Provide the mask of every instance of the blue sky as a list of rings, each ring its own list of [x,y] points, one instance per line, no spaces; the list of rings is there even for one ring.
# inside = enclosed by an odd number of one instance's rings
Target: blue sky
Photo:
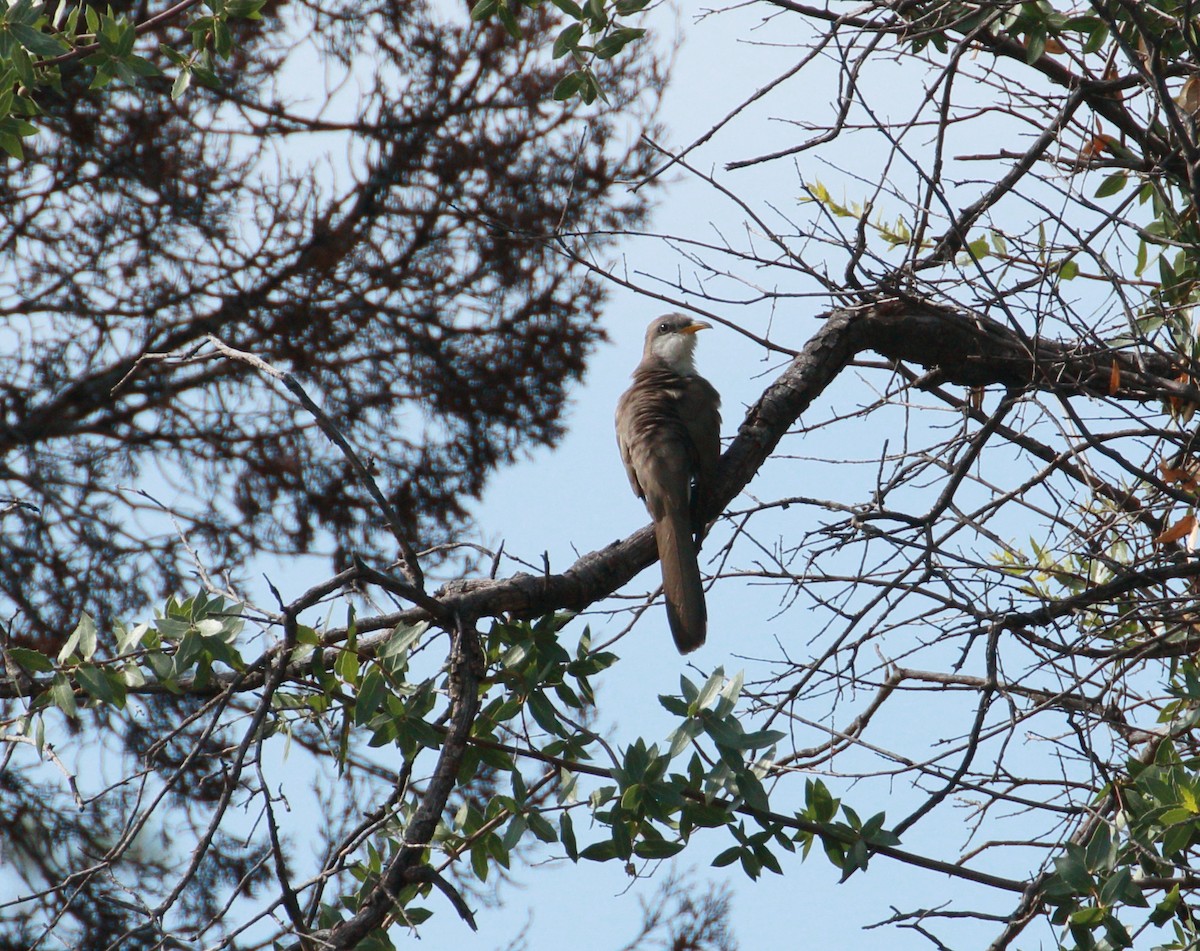
[[[641,504],[630,492],[617,454],[612,429],[613,408],[639,358],[646,321],[665,309],[661,303],[618,287],[605,313],[611,342],[596,353],[571,405],[568,435],[557,449],[540,451],[497,476],[475,512],[486,540],[537,564],[546,551],[552,570],[562,570],[579,555],[630,534],[648,521]],[[927,940],[910,931],[859,929],[889,916],[890,909],[941,904],[954,888],[944,877],[878,862],[869,872],[838,886],[838,872],[820,855],[783,857],[785,874],[751,881],[736,867],[712,869],[706,865],[732,841],[721,831],[698,837],[681,857],[683,868],[696,868],[696,880],[728,881],[734,889],[733,925],[742,949],[783,946],[912,949],[929,947]],[[779,590],[736,582],[717,584],[709,594],[710,627],[708,645],[686,659],[675,654],[662,610],[655,606],[614,649],[623,661],[601,678],[600,725],[612,725],[616,737],[663,739],[673,724],[656,697],[677,691],[681,671],[697,682],[721,665],[729,675],[747,666],[744,656],[772,656],[774,637],[790,644],[807,643],[810,613],[798,607],[777,617]],[[528,947],[538,950],[564,944],[587,951],[619,948],[635,934],[640,917],[636,896],[653,896],[659,877],[631,884],[619,865],[559,862],[517,874],[529,889],[509,893],[504,911],[484,910],[476,937],[445,913],[421,932],[433,947],[492,948],[525,924],[526,908],[533,908]],[[663,113],[671,149],[687,145],[754,91],[796,62],[797,49],[756,42],[779,39],[781,23],[756,31],[760,16],[752,11],[679,22],[683,38]],[[833,84],[821,91],[795,81],[765,107],[754,108],[689,158],[698,169],[717,172],[722,182],[762,210],[767,202],[794,212],[801,189],[795,165],[785,160],[731,174],[719,171],[725,162],[773,150],[807,134],[771,118],[784,101],[791,122],[823,122],[832,111]],[[726,440],[782,364],[732,330],[719,326],[700,335],[697,368],[721,391]],[[745,215],[702,183],[676,172],[648,230],[706,240],[741,231]],[[772,310],[770,304],[738,308],[729,318],[798,349],[816,329],[827,302],[813,298]],[[836,486],[815,466],[813,482],[787,489],[802,463],[787,466],[768,466],[748,490],[768,498],[794,493],[854,497],[843,470]],[[659,242],[641,240],[621,246],[621,269],[673,275],[680,260]],[[822,417],[838,397],[869,401],[872,393],[855,378],[835,387],[811,412]],[[954,855],[964,836],[960,827],[919,834],[928,848]],[[595,612],[587,620],[597,641],[623,628],[628,620]],[[654,565],[621,593],[642,594],[658,585]],[[660,7],[648,19],[659,37],[673,32],[670,12]],[[810,449],[814,455],[847,456],[847,449],[821,436]],[[780,526],[780,533],[797,533],[810,527],[801,514]],[[969,946],[985,945],[989,930],[976,927]],[[706,548],[711,554],[728,534],[720,527]],[[807,166],[804,175],[821,178],[829,169]],[[920,730],[919,719],[896,729]],[[582,618],[564,632],[570,641]]]
[[[612,423],[613,409],[639,356],[645,324],[665,306],[627,289],[615,288],[604,318],[610,342],[596,351],[584,381],[573,393],[564,441],[553,450],[540,449],[496,476],[474,512],[482,542],[536,565],[546,557],[552,571],[647,524],[645,509],[631,493],[617,454]],[[876,859],[870,871],[838,886],[838,872],[820,856],[783,856],[785,874],[750,882],[737,867],[708,869],[709,861],[731,843],[719,830],[697,835],[679,864],[734,888],[733,927],[742,948],[809,947],[928,949],[928,940],[908,930],[860,930],[891,915],[891,908],[935,907],[959,892],[959,886],[941,876]],[[674,724],[656,698],[678,692],[681,672],[699,682],[714,670],[764,672],[755,658],[775,656],[777,640],[800,659],[820,653],[819,618],[804,601],[781,613],[781,588],[737,578],[723,580],[709,592],[710,631],[706,648],[685,659],[675,653],[661,607],[653,607],[614,648],[623,660],[599,679],[599,725],[620,743],[638,736],[662,742]],[[427,903],[437,914],[419,933],[427,947],[489,950],[505,946],[531,920],[527,946],[536,951],[566,944],[580,951],[616,951],[633,937],[641,919],[637,898],[654,896],[666,868],[632,886],[619,863],[573,865],[548,850],[534,868],[516,867],[517,886],[503,889],[504,908],[479,910],[480,933],[472,935],[436,892]],[[713,172],[762,215],[807,215],[799,206],[802,178],[828,180],[837,195],[857,175],[864,192],[879,178],[881,156],[838,141],[795,164],[781,161],[726,174],[723,163],[791,145],[832,114],[836,87],[830,70],[817,62],[689,157],[697,169]],[[663,110],[668,148],[686,146],[751,94],[798,61],[799,49],[783,43],[798,17],[764,21],[757,6],[694,21],[660,5],[647,16],[647,27],[667,40],[679,29],[683,39]],[[753,498],[803,494],[856,502],[868,496],[873,481],[887,413],[876,413],[866,422],[849,422],[788,444],[787,452],[804,455],[769,463],[734,506],[743,507]],[[733,435],[743,414],[783,365],[733,329],[718,325],[700,336],[696,363],[723,395],[724,437]],[[720,243],[722,235],[748,241],[744,212],[701,181],[673,171],[649,231]],[[729,309],[731,322],[799,349],[817,328],[827,301],[815,296]],[[648,287],[661,287],[641,273],[697,280],[665,242],[630,239],[615,250],[619,270]],[[628,614],[610,615],[601,608],[631,607],[658,583],[654,565],[611,600],[564,630],[569,644],[590,623],[594,641],[605,641],[628,624]],[[821,420],[874,399],[886,375],[850,372],[825,394],[801,421]],[[951,858],[967,843],[967,830],[952,809],[915,830],[904,845],[914,850]],[[856,805],[902,814],[915,796],[905,784],[828,780],[834,794],[852,796]],[[941,736],[911,703],[879,732],[899,746],[922,745],[925,736]],[[796,506],[773,522],[780,543],[795,543],[820,517],[814,508]],[[895,84],[895,108],[920,86],[921,78],[884,65],[872,81]],[[944,929],[960,947],[982,947],[994,929],[969,923]],[[754,271],[709,280],[724,292],[748,294]],[[305,758],[295,755],[285,766],[298,786],[307,782]],[[730,526],[721,523],[704,550],[710,558],[730,536]],[[1044,928],[1027,931],[1023,947],[1052,942]],[[281,570],[293,597],[309,579]],[[296,796],[294,818],[302,828],[312,807]],[[993,912],[1006,914],[1012,902],[988,896]],[[856,465],[822,465],[820,459],[855,460]],[[324,577],[324,561],[313,565],[313,581]],[[822,247],[813,246],[811,265],[820,266]],[[753,551],[738,548],[743,563],[753,561]],[[897,188],[904,190],[903,170],[895,169]],[[577,822],[582,843],[590,840],[582,822]],[[801,285],[766,290],[813,291]],[[508,561],[500,573],[520,570]]]

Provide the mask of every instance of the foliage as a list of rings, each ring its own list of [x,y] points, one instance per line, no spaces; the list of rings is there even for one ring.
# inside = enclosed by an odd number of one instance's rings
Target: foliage
[[[894,844],[881,814],[864,823],[844,804],[845,822],[834,822],[839,807],[819,780],[809,784],[807,809],[795,818],[773,816],[763,782],[780,731],[745,732],[736,713],[741,681],[717,671],[701,686],[681,677],[681,695],[660,697],[663,706],[681,719],[665,750],[637,739],[606,769],[592,764],[607,751],[604,739],[585,726],[595,702],[593,680],[618,661],[616,654],[592,649],[586,627],[573,653],[561,646],[567,614],[528,623],[495,623],[481,643],[480,703],[456,775],[465,793],[456,812],[446,814],[420,855],[434,876],[395,893],[389,919],[417,926],[434,912],[426,905],[434,879],[463,873],[463,864],[480,883],[538,843],[556,845],[573,861],[663,860],[681,852],[697,830],[725,829],[736,843],[712,860],[718,866],[739,860],[748,875],[782,871],[775,853],[821,841],[830,860],[847,874],[865,866],[872,846]],[[156,768],[155,792],[125,820],[135,828],[156,822],[167,852],[182,845],[158,811],[165,795],[183,795],[188,766],[218,776],[195,819],[218,834],[234,793],[260,798],[269,830],[247,844],[250,854],[272,855],[281,876],[297,861],[287,852],[261,771],[270,744],[298,742],[314,755],[331,755],[342,773],[360,768],[366,750],[392,748],[404,763],[395,782],[399,795],[336,849],[318,875],[318,897],[337,881],[346,891],[309,904],[319,928],[330,929],[367,904],[381,882],[385,861],[409,847],[408,827],[429,791],[409,782],[418,759],[447,752],[447,710],[440,698],[454,695],[452,666],[418,674],[421,656],[434,636],[427,624],[400,625],[365,644],[352,623],[338,633],[297,627],[290,652],[274,646],[254,660],[243,657],[244,606],[201,593],[184,600],[171,599],[152,622],[117,626],[103,634],[86,614],[56,659],[30,649],[10,648],[8,658],[23,674],[25,701],[16,736],[30,737],[36,759],[88,758],[70,738],[49,748],[45,735],[61,732],[62,718],[80,725],[83,744],[130,703],[149,710],[162,695],[223,696],[222,710],[204,729],[216,738],[243,731],[241,741],[196,748],[181,761]],[[127,833],[108,846],[100,863],[73,883],[85,889],[106,878],[132,889],[145,869],[136,837]],[[128,804],[123,786],[94,791],[80,782],[83,812],[70,826],[73,837],[85,826],[106,827]],[[214,887],[194,860],[181,875],[163,875],[158,891],[145,882],[138,889],[142,902],[169,906],[174,893]],[[126,942],[147,928],[137,913],[105,924],[115,941]],[[290,673],[260,690],[250,674],[274,664]],[[156,739],[156,747],[184,745],[191,730],[183,725]],[[582,848],[577,841],[581,815],[601,834]],[[390,947],[386,928],[376,928],[366,940]],[[494,791],[485,798],[471,792],[482,782]],[[84,930],[74,940],[94,943],[97,933]],[[672,761],[682,757],[681,771],[667,773]],[[29,919],[28,902],[14,905]],[[342,646],[325,648],[332,634]],[[249,715],[251,730],[237,725]]]
[[[48,97],[75,94],[71,74],[81,67],[89,78],[88,90],[102,89],[115,79],[134,87],[149,81],[169,80],[170,99],[183,97],[195,81],[211,89],[221,88],[222,74],[239,44],[249,39],[243,21],[262,21],[267,0],[182,0],[158,10],[60,0],[54,8],[44,0],[17,0],[0,15],[0,148],[19,161],[25,157],[21,139],[37,134]],[[553,4],[570,23],[558,32],[552,47],[555,59],[569,55],[576,68],[562,76],[553,89],[554,100],[578,98],[589,104],[606,95],[592,63],[611,59],[645,34],[645,30],[620,21],[642,11],[650,0],[589,0],[583,7],[571,0],[553,0]],[[545,27],[546,17],[537,11],[543,0],[479,0],[470,10],[471,20],[495,20],[517,41],[525,37],[517,15],[525,7],[521,20],[539,39]]]
[[[273,7],[277,29],[304,37],[281,52],[264,32],[241,36],[220,91],[172,100],[165,87],[135,91],[113,85],[89,93],[87,71],[63,77],[65,96],[48,101],[28,162],[12,169],[0,187],[5,234],[0,320],[8,344],[0,354],[0,449],[11,461],[0,475],[8,507],[0,540],[0,589],[24,614],[16,639],[58,643],[83,608],[98,617],[120,614],[179,590],[201,549],[212,571],[234,571],[255,553],[331,555],[341,567],[351,549],[367,557],[381,544],[371,501],[331,443],[309,440],[310,417],[280,402],[264,402],[252,371],[218,357],[210,338],[274,362],[315,388],[330,415],[365,447],[398,519],[429,548],[451,542],[494,469],[561,436],[565,396],[602,334],[596,318],[607,291],[555,248],[556,234],[637,226],[649,200],[618,185],[648,162],[624,137],[629,115],[648,120],[658,80],[653,60],[630,63],[609,110],[545,109],[556,70],[525,61],[550,23],[531,20],[527,44],[514,45],[502,31],[439,20],[425,3],[353,5],[360,29],[345,25],[350,7]],[[292,105],[290,89],[315,53],[328,62],[330,89],[311,88],[311,102]],[[343,84],[370,62],[360,98],[348,103]],[[353,158],[335,175],[327,162],[340,153]],[[601,254],[608,240],[601,234],[591,244]],[[140,478],[159,473],[149,492]]]
[[[338,201],[287,176],[253,194],[296,204],[261,230],[302,236],[259,262],[226,222],[248,195],[166,175],[153,191],[174,200],[167,258],[104,251],[68,259],[126,261],[130,286],[92,295],[5,392],[9,437],[62,511],[43,550],[26,542],[5,590],[17,613],[5,647],[6,744],[29,772],[5,776],[18,810],[44,809],[20,840],[26,893],[5,908],[13,936],[41,926],[68,940],[386,948],[434,915],[456,915],[469,928],[509,875],[538,861],[593,863],[637,878],[668,862],[697,859],[752,879],[780,875],[872,881],[869,913],[935,947],[1053,943],[1063,948],[1195,947],[1200,820],[1197,448],[1200,40],[1188,2],[870,2],[839,9],[775,0],[748,5],[802,51],[686,148],[630,159],[639,184],[667,168],[738,218],[719,238],[642,232],[643,200],[616,203],[610,122],[636,106],[636,73],[601,77],[600,61],[635,69],[645,51],[640,4],[483,2],[471,11],[485,32],[423,31],[382,7],[369,14],[422,41],[377,46],[420,80],[397,95],[381,81],[368,109],[335,129],[361,145],[362,176]],[[704,550],[716,620],[701,670],[658,699],[671,727],[610,732],[604,696],[628,665],[575,617],[632,580],[653,557],[645,532],[535,575],[446,559],[443,546],[469,542],[461,502],[525,442],[553,440],[567,383],[582,369],[602,295],[582,274],[623,282],[741,333],[756,354],[787,362],[750,404],[723,462]],[[103,532],[114,474],[158,462],[169,448],[190,490],[236,487],[184,533],[227,544],[223,565],[274,548],[289,558],[332,536],[337,573],[302,593],[273,587],[274,608],[246,602],[209,570],[142,624],[133,577],[161,551],[173,557],[157,589],[182,590],[181,547],[125,548]],[[246,85],[230,75],[211,112],[174,112],[181,125],[247,108],[264,127],[334,131],[256,96],[249,34]],[[43,252],[22,279],[19,311],[58,316],[87,286]],[[272,379],[316,381],[321,399],[266,407],[260,429],[234,410],[256,394],[246,364]],[[283,805],[301,793],[279,762],[287,754],[309,765],[329,826],[299,829]],[[620,275],[593,261],[594,241],[618,231],[663,253]],[[29,172],[10,190],[54,204],[97,158],[70,152],[52,188]],[[594,150],[579,157],[556,137],[576,121],[555,99],[590,102]],[[446,418],[447,440],[427,419],[412,447],[393,448],[396,423],[428,398]],[[683,941],[723,947],[727,911],[716,896]],[[788,119],[771,149],[743,131],[766,108]],[[895,883],[929,873],[938,900],[898,904]],[[257,165],[229,147],[230,168],[205,165],[208,182],[242,181]],[[106,130],[79,98],[62,105],[61,126]],[[407,203],[419,185],[452,193],[432,218]],[[166,311],[172,319],[142,339],[120,316]],[[124,764],[115,783],[88,771],[97,748]],[[506,355],[483,343],[491,332],[527,333],[495,376]],[[312,421],[346,445],[322,457],[307,436]],[[83,869],[46,844],[58,839],[98,857]],[[331,55],[354,31],[324,24]],[[113,326],[136,341],[108,360]],[[817,300],[824,320],[810,338],[802,321]],[[378,451],[381,464],[361,464],[350,444]],[[797,82],[837,94],[789,97]],[[401,242],[424,227],[444,243]],[[452,575],[431,591],[424,568]],[[312,863],[297,843],[320,840]]]
[[[159,40],[157,53],[168,61],[173,78],[170,90],[172,100],[184,95],[194,78],[208,87],[217,87],[219,63],[231,60],[239,20],[258,21],[267,0],[205,0],[203,13],[193,13],[200,0],[188,0],[151,14],[140,8],[135,16],[123,10],[61,0],[51,16],[44,0],[17,0],[0,15],[0,148],[18,160],[24,157],[21,139],[38,132],[34,122],[42,113],[46,90],[62,96],[74,93],[69,76],[77,64],[90,74],[89,90],[101,89],[116,78],[130,85],[163,76],[165,71],[152,58],[135,51],[140,37],[150,34]],[[162,27],[179,24],[178,36],[187,36],[187,43],[163,40]]]
[[[555,60],[567,57],[575,67],[558,81],[553,90],[553,99],[563,101],[577,97],[590,105],[598,98],[608,99],[596,71],[595,64],[617,57],[630,44],[641,40],[647,32],[644,28],[628,25],[627,18],[642,13],[651,0],[587,0],[582,4],[569,0],[549,0],[567,22],[553,42],[552,53]],[[476,21],[497,20],[514,39],[522,39],[521,10],[538,9],[545,0],[476,0],[470,11],[471,18]]]
[[[347,788],[373,797],[377,775],[354,758],[376,733],[387,747],[437,741],[419,730],[433,698],[398,699],[385,689],[390,668],[354,666],[352,653],[304,675],[349,691],[354,704],[330,744],[313,707],[338,704],[298,686],[269,691],[285,716],[235,690],[262,690],[263,613],[232,592],[256,574],[255,557],[386,560],[377,502],[334,447],[311,437],[312,416],[272,397],[252,371],[222,355],[241,347],[301,378],[367,456],[394,527],[421,537],[425,567],[471,562],[455,545],[470,524],[466,508],[498,466],[561,437],[564,400],[602,334],[597,318],[607,291],[555,247],[562,233],[597,231],[591,247],[602,256],[613,232],[643,221],[649,198],[626,193],[618,183],[648,166],[632,141],[651,121],[661,75],[650,50],[618,77],[603,108],[546,107],[558,72],[531,59],[552,24],[539,14],[528,22],[525,43],[419,3],[276,5],[262,8],[271,29],[231,19],[212,66],[222,84],[202,95],[174,96],[170,79],[147,75],[132,89],[122,69],[140,56],[169,78],[189,34],[175,20],[129,29],[146,9],[120,6],[97,14],[118,58],[104,62],[65,58],[56,68],[61,93],[39,98],[39,129],[0,186],[4,225],[0,405],[4,530],[0,535],[0,600],[4,601],[5,865],[10,874],[0,944],[153,947],[172,929],[235,933],[229,902],[253,897],[278,874],[241,820],[243,804],[286,813],[286,805],[257,780],[263,741],[340,768]],[[330,792],[329,838],[348,833],[359,810],[340,787]],[[366,732],[385,704],[412,709],[413,733]],[[154,620],[122,627],[116,619],[162,604]],[[314,627],[299,626],[296,649],[314,647]],[[88,790],[59,797],[60,779]],[[185,599],[197,571],[206,586]],[[198,80],[204,58],[188,56]],[[96,864],[79,877],[81,856]],[[484,796],[486,776],[469,788]]]

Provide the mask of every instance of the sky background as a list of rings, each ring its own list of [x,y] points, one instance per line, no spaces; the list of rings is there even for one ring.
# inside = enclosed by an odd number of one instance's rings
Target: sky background
[[[632,495],[616,451],[612,412],[640,356],[647,321],[670,308],[618,286],[606,308],[605,327],[611,340],[592,356],[585,381],[574,391],[563,442],[497,474],[474,512],[485,541],[538,565],[545,551],[552,572],[564,570],[579,556],[628,535],[648,523],[643,504]],[[955,885],[941,875],[878,863],[839,886],[838,873],[822,856],[781,855],[785,873],[750,881],[737,865],[722,869],[706,867],[733,839],[720,831],[698,834],[681,857],[680,868],[694,870],[694,881],[727,881],[734,890],[732,928],[742,950],[778,947],[928,949],[929,941],[909,930],[859,930],[901,908],[930,907],[948,899]],[[678,694],[681,672],[697,683],[720,666],[730,675],[747,667],[747,659],[776,655],[775,638],[788,644],[794,658],[808,653],[813,615],[801,605],[779,614],[781,589],[734,581],[716,585],[708,595],[710,623],[707,646],[685,659],[675,653],[661,606],[654,606],[613,649],[623,661],[599,679],[600,723],[619,737],[642,736],[662,742],[675,722],[657,703],[659,694]],[[506,908],[481,912],[479,935],[473,935],[444,907],[420,932],[427,947],[501,948],[529,920],[528,948],[618,949],[635,936],[641,918],[637,898],[652,898],[667,867],[633,886],[619,864],[557,861],[516,873],[525,890],[505,889]],[[668,148],[678,149],[692,142],[754,91],[797,62],[801,52],[779,40],[797,18],[763,24],[761,8],[692,19],[659,6],[645,24],[661,39],[679,32],[682,40],[662,111]],[[699,170],[713,173],[761,212],[771,203],[786,215],[796,210],[801,193],[799,174],[819,179],[831,169],[784,160],[725,174],[723,163],[792,144],[809,134],[793,123],[822,123],[833,113],[836,84],[813,89],[816,66],[761,106],[753,107],[688,159]],[[747,408],[784,366],[779,357],[764,363],[761,348],[719,324],[699,337],[696,366],[721,391],[724,441],[733,436]],[[746,214],[687,173],[672,172],[648,231],[708,240],[743,232]],[[797,350],[817,329],[826,301],[812,298],[781,307],[738,307],[729,319]],[[852,475],[815,466],[812,481],[789,485],[803,469],[794,460],[788,466],[766,466],[746,491],[769,498],[795,494],[862,499]],[[673,275],[680,259],[661,242],[642,240],[619,245],[620,270]],[[564,640],[572,646],[585,621],[599,642],[624,629],[629,616],[604,614],[612,599],[565,629]],[[852,373],[829,390],[805,416],[824,418],[839,399],[870,401],[875,393]],[[839,444],[820,434],[805,454],[852,459],[858,446],[838,430]],[[823,158],[870,175],[870,169],[838,143]],[[620,593],[636,597],[659,584],[654,564]],[[863,487],[874,474],[879,437],[863,442]],[[812,528],[810,509],[778,521],[788,535]],[[954,854],[965,840],[965,830],[943,828],[932,835],[954,837],[934,852]],[[991,928],[959,929],[967,948],[987,945]],[[710,556],[729,535],[721,524],[705,547]],[[860,796],[855,801],[891,811],[899,805]],[[920,730],[920,718],[894,724],[898,732]],[[928,840],[924,827],[911,841]]]
[[[473,508],[481,542],[526,562],[562,572],[579,557],[639,530],[649,519],[631,492],[616,450],[612,412],[640,356],[646,323],[669,308],[648,296],[614,286],[603,321],[610,340],[593,353],[585,379],[573,391],[563,441],[495,474],[484,497]],[[898,910],[937,906],[962,890],[946,877],[875,859],[869,871],[838,885],[838,871],[822,856],[779,855],[786,875],[749,880],[737,865],[713,870],[707,864],[733,842],[727,831],[698,832],[678,863],[698,887],[708,880],[728,883],[733,891],[732,930],[743,951],[780,947],[929,949],[928,940],[909,930],[861,930]],[[676,722],[658,703],[659,694],[678,694],[681,673],[699,684],[715,670],[764,674],[759,658],[779,657],[779,643],[799,662],[821,652],[819,618],[803,600],[781,612],[789,588],[730,578],[710,590],[708,644],[685,659],[673,647],[661,605],[653,606],[613,648],[622,661],[596,680],[601,731],[621,742],[640,736],[663,743]],[[437,913],[418,933],[425,948],[503,949],[525,929],[526,947],[535,951],[566,945],[579,951],[617,951],[635,936],[642,918],[638,898],[653,898],[670,868],[638,866],[654,875],[632,883],[619,862],[572,864],[548,848],[531,867],[515,864],[515,884],[501,889],[502,908],[477,908],[480,932],[473,935],[436,891],[425,903]],[[764,19],[757,5],[713,16],[683,14],[661,3],[645,16],[656,43],[681,39],[661,114],[667,149],[684,147],[803,56],[798,17]],[[796,163],[786,159],[727,174],[724,164],[797,143],[834,114],[837,86],[832,69],[817,62],[690,155],[690,164],[717,177],[775,225],[793,213],[803,219],[801,178],[845,182],[844,168],[869,193],[883,157],[841,139]],[[745,507],[753,499],[806,495],[858,503],[871,490],[890,413],[877,411],[866,423],[851,419],[786,447],[805,456],[769,462],[731,508]],[[732,328],[718,324],[698,338],[697,367],[722,393],[723,438],[733,437],[746,409],[785,365]],[[676,169],[667,175],[649,231],[708,241],[748,240],[745,212],[702,181]],[[828,300],[804,296],[736,308],[726,315],[736,325],[798,350],[818,328]],[[655,564],[608,601],[568,625],[562,638],[572,648],[587,623],[595,643],[603,643],[628,626],[629,613],[659,582]],[[695,280],[665,241],[630,238],[609,255],[634,284],[661,288],[647,274]],[[886,374],[850,371],[821,396],[800,423],[824,419],[874,400]],[[928,854],[951,857],[967,842],[967,830],[949,812],[914,829],[904,846]],[[900,816],[918,799],[908,787],[829,780],[831,791]],[[893,721],[877,725],[876,738],[920,742],[928,726],[918,705],[897,699]],[[895,90],[898,110],[923,79],[883,64],[863,82],[875,84],[872,100],[887,107],[889,83]],[[328,574],[328,560],[312,558],[306,572],[292,563],[271,575],[287,599]],[[772,518],[780,542],[794,544],[820,518],[813,507],[797,506]],[[995,926],[939,924],[961,949],[987,946]],[[276,746],[271,751],[294,786],[307,785],[311,760]],[[314,803],[297,794],[291,801],[295,827],[321,822]],[[730,537],[730,524],[719,522],[702,555],[702,568]],[[732,296],[750,297],[756,289],[733,279],[710,278],[710,286]],[[1030,928],[1022,948],[1054,943],[1044,929]],[[575,820],[581,846],[595,840],[580,818]],[[742,565],[754,560],[744,539],[737,552]],[[812,286],[763,288],[804,295]],[[991,910],[1004,915],[1013,903],[1004,896]],[[898,191],[907,188],[902,168],[893,170]],[[499,574],[529,569],[506,560]],[[810,264],[821,265],[822,247],[813,246]]]

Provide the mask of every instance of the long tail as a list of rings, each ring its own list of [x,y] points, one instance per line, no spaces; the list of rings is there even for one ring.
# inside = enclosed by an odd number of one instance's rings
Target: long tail
[[[703,589],[691,527],[691,517],[687,511],[676,511],[671,506],[660,520],[655,522],[655,534],[661,567],[664,594],[669,625],[676,645],[681,654],[687,654],[705,643],[707,615]]]

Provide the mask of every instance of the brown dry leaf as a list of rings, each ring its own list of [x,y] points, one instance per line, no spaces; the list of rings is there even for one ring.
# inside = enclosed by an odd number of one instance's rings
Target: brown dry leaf
[[[1164,545],[1178,540],[1189,534],[1197,524],[1197,520],[1195,514],[1190,514],[1177,522],[1154,539],[1157,544]]]
[[[1196,465],[1197,460],[1193,459],[1178,466],[1163,462],[1159,464],[1159,472],[1163,482],[1169,485],[1179,483],[1184,490],[1195,493],[1200,484],[1196,479],[1200,472],[1200,467]]]
[[[1110,145],[1115,144],[1116,140],[1110,135],[1098,133],[1085,143],[1079,154],[1079,158],[1084,161],[1088,161],[1096,158],[1110,148]]]
[[[1104,72],[1103,79],[1109,81],[1117,79],[1119,75],[1114,63],[1109,63]],[[1124,98],[1123,90],[1117,89],[1108,94],[1110,98],[1120,100]]]
[[[1172,417],[1184,423],[1190,421],[1197,408],[1196,404],[1177,396],[1169,396],[1167,400],[1168,407]],[[1191,377],[1186,373],[1180,373],[1176,378],[1176,383],[1185,384],[1192,382]]]
[[[1192,76],[1187,79],[1175,100],[1176,104],[1187,114],[1193,116],[1200,115],[1200,77]]]
[[[1044,52],[1052,54],[1061,54],[1067,51],[1065,45],[1057,39],[1053,38],[1049,38],[1045,41],[1044,48]]]
[[[1118,391],[1120,387],[1121,376],[1118,362],[1114,360],[1111,367],[1108,391],[1110,395],[1115,395]]]

